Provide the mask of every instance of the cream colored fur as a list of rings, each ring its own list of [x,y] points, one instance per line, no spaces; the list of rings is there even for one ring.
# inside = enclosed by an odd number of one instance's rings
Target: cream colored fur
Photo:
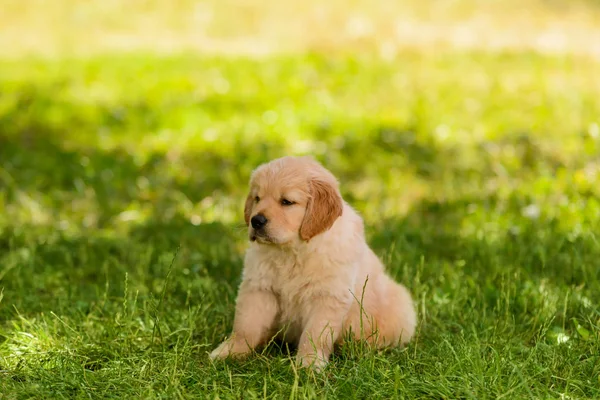
[[[365,241],[362,218],[340,196],[336,179],[332,174],[311,158],[303,157],[285,157],[260,166],[251,177],[249,193],[245,208],[245,218],[249,228],[249,237],[252,242],[246,254],[242,282],[240,286],[232,335],[211,353],[211,359],[244,356],[276,335],[298,345],[297,360],[300,365],[321,368],[326,365],[335,344],[347,337],[365,340],[378,347],[395,346],[408,342],[414,334],[416,323],[416,314],[411,296],[405,287],[395,282],[385,273],[383,265]],[[262,233],[253,229],[250,223],[252,216],[263,214],[269,220]],[[294,204],[282,204],[284,198]]]

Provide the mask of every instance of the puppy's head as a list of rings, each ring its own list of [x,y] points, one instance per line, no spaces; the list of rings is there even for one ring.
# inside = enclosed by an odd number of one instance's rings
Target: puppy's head
[[[255,170],[250,180],[250,187],[244,210],[245,221],[248,226],[250,240],[265,244],[293,244],[299,241],[307,241],[330,228],[342,213],[343,203],[335,177],[317,162],[307,157],[284,157],[262,165]]]

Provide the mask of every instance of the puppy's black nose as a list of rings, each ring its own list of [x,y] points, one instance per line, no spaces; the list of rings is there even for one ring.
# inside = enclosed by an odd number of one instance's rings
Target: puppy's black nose
[[[251,224],[254,229],[260,229],[266,225],[268,221],[266,217],[262,214],[258,214],[251,218]]]

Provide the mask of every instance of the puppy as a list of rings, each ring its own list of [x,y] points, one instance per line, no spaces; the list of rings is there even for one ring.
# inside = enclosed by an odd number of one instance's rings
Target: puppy
[[[312,366],[319,370],[326,365],[335,344],[347,338],[364,339],[378,348],[406,344],[414,334],[416,323],[416,314],[411,296],[405,287],[396,283],[385,273],[383,265],[365,241],[362,218],[341,198],[336,178],[316,161],[307,157],[284,157],[260,166],[252,174],[244,214],[251,243],[246,255],[241,284],[239,288],[232,334],[209,355],[213,359],[244,356],[276,335],[287,341],[297,344],[297,362],[302,366]]]

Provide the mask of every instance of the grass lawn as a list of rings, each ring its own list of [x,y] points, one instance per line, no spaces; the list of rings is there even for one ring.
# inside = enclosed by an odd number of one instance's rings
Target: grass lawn
[[[53,57],[19,56],[0,60],[0,399],[83,398],[578,398],[600,398],[600,59],[582,54],[543,55],[532,50],[493,52],[454,49],[437,53],[406,49],[389,58],[357,53],[298,52],[254,58],[184,52],[170,55],[139,52]],[[419,326],[415,340],[406,348],[377,353],[357,343],[338,348],[324,374],[296,369],[289,351],[274,343],[245,361],[210,362],[207,354],[230,332],[246,237],[242,209],[249,174],[259,163],[287,154],[312,154],[339,177],[343,195],[365,217],[368,240],[394,277],[410,288],[418,304]]]

